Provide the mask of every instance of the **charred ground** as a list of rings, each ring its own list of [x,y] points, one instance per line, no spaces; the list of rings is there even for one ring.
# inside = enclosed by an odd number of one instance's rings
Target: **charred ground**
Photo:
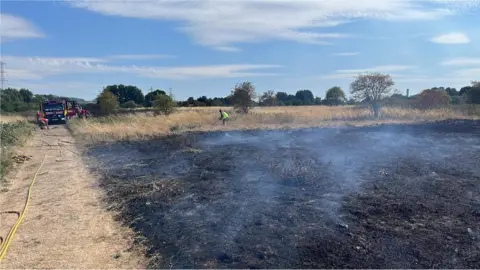
[[[150,266],[156,268],[447,268],[480,268],[480,121],[447,121],[442,123],[356,128],[312,129],[285,131],[262,131],[189,134],[142,142],[126,142],[92,146],[87,154],[90,167],[101,176],[109,204],[122,212],[120,218],[144,236],[154,258]]]

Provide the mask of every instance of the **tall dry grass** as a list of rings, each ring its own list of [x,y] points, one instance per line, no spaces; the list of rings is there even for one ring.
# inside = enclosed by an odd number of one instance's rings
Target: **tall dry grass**
[[[150,112],[141,112],[128,114],[121,116],[113,116],[89,119],[77,119],[70,122],[70,129],[77,135],[90,140],[99,141],[134,139],[146,139],[155,136],[187,131],[208,131],[254,129],[274,129],[350,125],[357,126],[381,123],[402,123],[450,119],[466,119],[478,117],[469,115],[467,111],[453,108],[447,108],[428,110],[422,110],[399,108],[383,108],[378,119],[373,117],[370,109],[351,106],[328,107],[324,106],[301,106],[299,107],[268,107],[254,108],[248,115],[240,115],[235,113],[232,108],[224,107],[210,107],[180,108],[174,113],[168,116],[155,116]],[[230,119],[224,127],[219,120],[219,109],[223,109],[230,113]]]
[[[21,121],[27,121],[29,120],[28,117],[23,116],[19,115],[9,114],[8,115],[4,114],[0,114],[0,123],[11,123]]]

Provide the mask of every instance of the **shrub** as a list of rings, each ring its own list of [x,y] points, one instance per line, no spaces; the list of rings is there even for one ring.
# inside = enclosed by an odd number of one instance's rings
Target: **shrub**
[[[110,114],[117,110],[119,106],[119,103],[116,96],[108,90],[105,90],[99,95],[98,100],[99,108],[101,113],[105,115]]]
[[[253,101],[256,97],[255,87],[254,87],[252,83],[247,81],[236,85],[232,93],[234,106],[239,112],[248,113],[249,109],[253,106]]]
[[[171,114],[174,110],[176,104],[173,99],[169,96],[165,95],[157,95],[155,100],[154,103],[154,107],[156,110],[156,114],[160,113],[163,114],[167,115]]]
[[[439,90],[429,89],[427,90],[422,91],[422,92],[418,97],[418,104],[420,108],[425,109],[431,109],[441,107],[449,104],[451,100],[451,99],[447,92],[443,90]]]
[[[129,100],[131,101],[128,101],[120,105],[120,107],[129,109],[133,109],[138,107],[138,106],[133,100]]]
[[[26,121],[16,121],[18,122],[4,123],[0,124],[0,162],[0,182],[3,182],[4,177],[11,165],[11,154],[10,147],[18,145],[22,145],[26,140],[32,133],[32,125]]]

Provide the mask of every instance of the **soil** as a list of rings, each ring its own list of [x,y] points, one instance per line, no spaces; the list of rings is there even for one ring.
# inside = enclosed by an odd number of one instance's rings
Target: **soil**
[[[112,212],[106,211],[102,201],[102,190],[98,188],[98,179],[91,175],[85,167],[75,140],[65,126],[53,125],[47,130],[36,129],[33,137],[26,146],[16,149],[17,155],[13,156],[16,166],[7,177],[8,184],[0,193],[0,236],[4,239],[18,218],[18,214],[4,211],[22,211],[25,204],[28,188],[46,153],[45,163],[38,175],[32,190],[30,203],[22,223],[16,233],[5,257],[0,264],[1,269],[50,268],[62,269],[73,268],[86,269],[123,268],[141,268],[145,260],[140,251],[132,248],[132,240],[135,236],[134,232],[128,228],[122,227],[114,220]]]
[[[480,268],[480,121],[446,121],[437,123],[408,125],[387,125],[359,128],[303,129],[304,130],[195,133],[148,141],[126,142],[91,146],[87,154],[91,169],[102,177],[102,185],[111,208],[120,211],[119,219],[143,235],[151,257],[150,268]]]

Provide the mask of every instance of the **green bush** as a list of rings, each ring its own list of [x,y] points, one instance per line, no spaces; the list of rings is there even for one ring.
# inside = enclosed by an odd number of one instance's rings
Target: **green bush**
[[[99,107],[101,114],[106,115],[110,114],[114,112],[118,109],[119,105],[118,99],[116,95],[115,95],[111,92],[107,90],[105,90],[99,95],[98,100]]]
[[[157,95],[155,100],[154,102],[154,106],[156,110],[156,113],[160,113],[163,114],[168,115],[173,112],[174,109],[176,104],[173,99],[169,96],[165,95]]]
[[[120,105],[121,108],[133,109],[138,107],[138,106],[133,100],[129,100],[131,101],[128,101]]]
[[[4,181],[4,177],[8,170],[11,166],[11,147],[21,145],[31,136],[34,126],[30,123],[26,121],[17,121],[19,122],[7,123],[2,123],[0,126],[0,158],[1,156],[0,165],[0,183]]]

